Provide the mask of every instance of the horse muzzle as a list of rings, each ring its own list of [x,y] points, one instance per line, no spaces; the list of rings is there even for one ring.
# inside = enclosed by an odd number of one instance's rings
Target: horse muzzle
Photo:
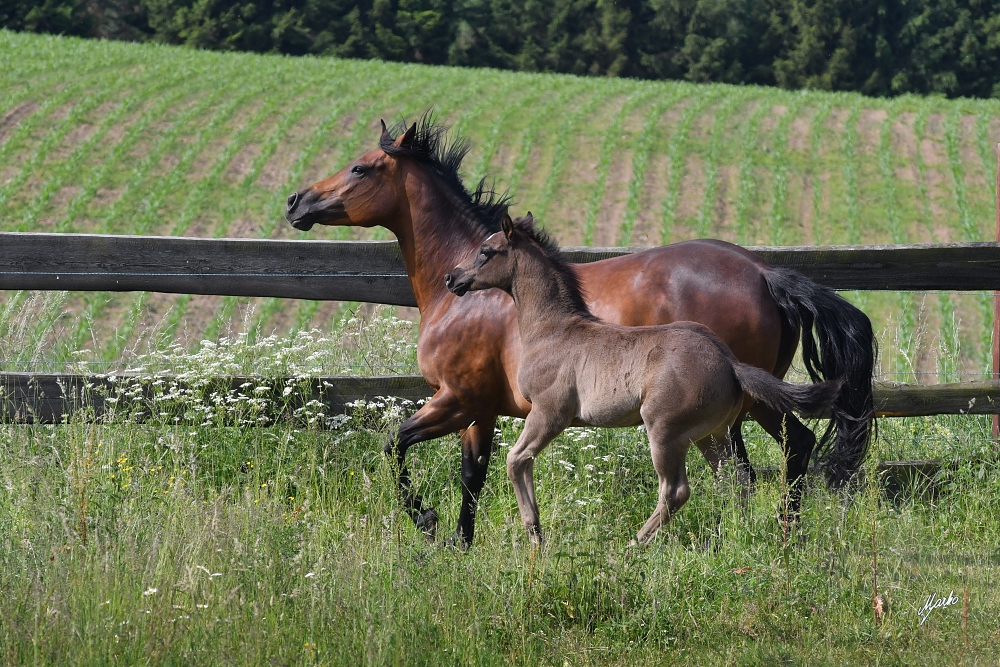
[[[446,288],[453,293],[460,297],[468,292],[474,281],[474,277],[463,271],[456,269],[454,272],[446,274],[444,278]]]
[[[346,211],[341,201],[337,197],[321,198],[314,190],[306,189],[294,193],[287,198],[285,218],[295,229],[302,231],[308,231],[316,224],[329,224],[346,217]]]

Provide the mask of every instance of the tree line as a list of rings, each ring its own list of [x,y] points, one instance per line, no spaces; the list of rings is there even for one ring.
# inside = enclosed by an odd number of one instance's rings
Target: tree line
[[[942,94],[951,97],[1000,97],[1000,0],[243,0],[0,0],[0,26],[16,30],[188,45],[194,48],[356,58],[604,76],[754,84],[784,87],[856,91],[871,95]]]

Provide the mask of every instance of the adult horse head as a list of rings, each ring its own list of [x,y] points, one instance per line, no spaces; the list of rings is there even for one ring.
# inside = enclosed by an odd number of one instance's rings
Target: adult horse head
[[[460,298],[447,290],[442,277],[499,228],[507,210],[507,200],[480,184],[470,193],[458,173],[469,146],[464,140],[447,142],[444,128],[425,116],[419,123],[382,130],[377,148],[359,157],[337,173],[289,196],[286,217],[295,228],[305,230],[315,224],[387,227],[398,239],[421,316],[418,350],[419,369],[436,393],[388,442],[385,450],[398,458],[404,502],[417,525],[431,533],[437,517],[410,491],[404,456],[411,445],[455,432],[461,432],[463,500],[458,528],[459,543],[471,543],[477,502],[493,449],[493,434],[497,415],[527,416],[532,406],[518,390],[516,379],[522,352],[513,300],[499,290],[478,291]],[[828,429],[819,442],[818,456],[831,485],[844,484],[859,469],[870,440],[874,415],[872,388],[875,342],[870,321],[863,313],[833,292],[790,270],[771,267],[751,252],[720,240],[689,241],[572,267],[578,277],[590,312],[606,321],[631,326],[663,324],[684,320],[706,325],[730,347],[738,359],[782,378],[789,369],[801,335],[805,367],[814,380],[845,379]],[[793,415],[748,399],[732,434],[736,457],[753,479],[738,423],[748,413],[785,448],[789,492],[783,510],[786,520],[796,516],[807,465],[817,443],[813,432]]]

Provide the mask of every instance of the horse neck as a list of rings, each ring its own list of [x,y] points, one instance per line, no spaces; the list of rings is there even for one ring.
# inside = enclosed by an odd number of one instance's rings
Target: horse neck
[[[455,201],[454,196],[441,185],[434,183],[424,173],[424,178],[416,180],[413,187],[407,186],[408,209],[388,228],[397,238],[418,306],[422,312],[441,299],[453,297],[444,285],[444,275],[464,260],[483,241],[482,234],[464,219],[467,214]]]
[[[511,289],[511,293],[516,304],[519,329],[523,342],[528,345],[534,339],[553,331],[565,331],[572,320],[591,316],[585,311],[581,312],[574,303],[573,295],[574,289],[563,274],[557,270],[539,248],[532,246],[516,251],[515,260],[516,264]]]

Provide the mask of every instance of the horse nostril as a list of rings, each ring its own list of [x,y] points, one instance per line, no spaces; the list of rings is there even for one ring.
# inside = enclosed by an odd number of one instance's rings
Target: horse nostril
[[[445,283],[446,287],[450,289],[453,285],[454,283],[454,279],[453,275],[449,273],[444,278]]]
[[[299,199],[299,193],[295,192],[287,198],[287,211],[290,212],[294,211]]]

